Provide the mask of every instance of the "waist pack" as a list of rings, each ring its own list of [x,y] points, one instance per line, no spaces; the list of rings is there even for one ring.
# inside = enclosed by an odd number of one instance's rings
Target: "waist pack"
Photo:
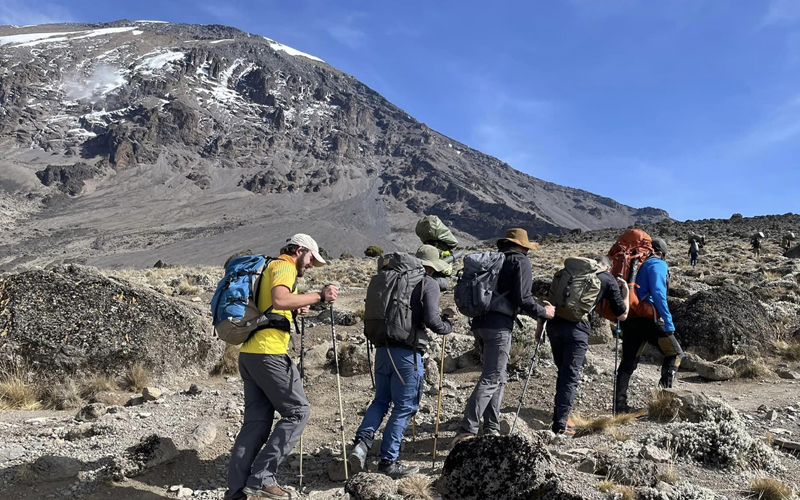
[[[456,285],[454,289],[454,298],[456,306],[460,313],[471,318],[482,316],[489,312],[499,312],[511,316],[515,316],[515,309],[510,299],[506,298],[504,294],[497,294],[497,284],[506,256],[501,252],[486,252],[484,253],[472,253],[464,256],[463,267],[459,272]]]
[[[600,270],[595,260],[586,258],[570,257],[565,260],[563,269],[559,270],[555,275],[548,293],[548,301],[556,307],[555,315],[568,321],[578,322],[588,317],[594,309],[601,290],[601,281],[597,275]]]
[[[262,313],[258,308],[257,296],[264,269],[275,259],[261,255],[241,256],[231,260],[226,267],[224,276],[218,285],[210,303],[215,331],[218,337],[229,344],[236,345],[244,344],[256,330],[264,328],[276,328],[287,332],[290,331],[290,321],[285,317],[272,311],[272,307]],[[293,292],[296,286],[296,282],[291,291]]]
[[[378,270],[376,275],[372,277],[369,283],[365,300],[364,331],[368,340],[378,346],[404,344],[414,348],[416,340],[412,318],[412,294],[416,286],[421,283],[426,273],[421,260],[406,253],[397,252],[379,256],[378,261]]]

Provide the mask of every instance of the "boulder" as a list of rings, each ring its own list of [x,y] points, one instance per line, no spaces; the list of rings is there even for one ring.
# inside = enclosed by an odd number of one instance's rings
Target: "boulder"
[[[27,365],[39,373],[57,377],[79,374],[91,375],[123,372],[137,361],[158,374],[189,371],[205,374],[221,356],[224,343],[215,338],[209,317],[183,302],[167,297],[146,287],[135,285],[121,279],[106,277],[95,268],[71,264],[45,269],[34,269],[4,276],[2,297],[7,314],[0,316],[0,331],[6,332],[4,354],[25,360]]]
[[[126,450],[122,456],[115,457],[112,466],[112,478],[118,481],[142,474],[160,465],[171,462],[179,456],[179,452],[171,438],[159,437],[156,433],[141,439],[140,443]]]
[[[697,364],[701,362],[705,362],[705,360],[693,353],[685,352],[681,360],[680,366],[680,370],[685,371],[696,371]]]
[[[43,482],[53,482],[72,479],[77,477],[82,465],[80,461],[73,458],[62,456],[50,456],[46,455],[40,457],[34,462],[28,466],[24,478],[24,482],[32,484],[37,484]]]
[[[672,310],[677,336],[683,348],[691,351],[705,359],[716,359],[724,355],[740,353],[747,348],[764,349],[776,338],[777,332],[766,310],[752,293],[736,285],[725,285],[709,291],[698,292]]]
[[[394,495],[397,491],[397,486],[394,480],[384,474],[364,472],[361,472],[350,478],[345,485],[345,492],[350,493],[354,500],[380,500],[382,495]]]
[[[605,469],[604,475],[619,484],[631,486],[655,486],[658,481],[659,470],[656,464],[645,460],[613,457],[607,457],[601,463],[601,470]]]
[[[160,389],[153,387],[145,387],[142,392],[142,396],[144,401],[154,401],[162,397],[162,392]]]
[[[99,403],[93,403],[84,407],[79,411],[75,417],[76,420],[81,421],[94,421],[98,419],[107,412],[107,408],[105,404]]]
[[[792,247],[788,250],[788,251],[784,253],[784,256],[789,258],[796,259],[800,259],[800,245],[796,245]]]
[[[366,343],[359,344],[353,343],[341,343],[339,346],[339,362],[340,372],[342,376],[351,376],[370,373],[367,353]],[[333,355],[332,348],[330,348],[330,359],[333,360]]]
[[[445,461],[441,477],[437,483],[437,488],[444,500],[482,500],[488,498],[495,500],[525,500],[531,497],[547,480],[552,474],[551,465],[553,460],[542,441],[538,440],[530,440],[516,436],[503,436],[478,437],[459,443],[450,453]]]
[[[731,379],[736,375],[732,368],[720,364],[707,362],[702,363],[697,363],[696,370],[699,376],[707,380],[714,381],[723,381]]]
[[[611,322],[597,314],[593,314],[591,322],[591,332],[588,340],[589,345],[596,345],[609,343],[614,341],[613,331],[613,326]]]
[[[197,450],[201,450],[215,441],[217,434],[217,426],[211,422],[206,422],[198,425],[192,432],[190,436],[190,443],[192,447]]]

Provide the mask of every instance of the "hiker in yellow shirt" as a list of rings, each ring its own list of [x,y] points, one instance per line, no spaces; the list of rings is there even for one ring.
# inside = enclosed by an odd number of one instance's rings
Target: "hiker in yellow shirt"
[[[244,499],[248,497],[279,499],[297,498],[291,490],[280,487],[274,478],[278,466],[293,448],[301,436],[310,414],[309,403],[304,392],[298,369],[287,354],[293,310],[296,314],[306,314],[313,303],[336,301],[339,289],[334,285],[327,285],[319,292],[296,294],[296,281],[308,269],[325,265],[316,242],[307,234],[297,234],[289,239],[279,258],[269,263],[262,276],[258,296],[258,306],[261,311],[272,313],[270,327],[257,330],[243,345],[239,357],[239,370],[244,386],[245,409],[243,426],[235,442],[228,471],[228,489],[224,498],[230,500]],[[273,416],[276,411],[282,416],[272,430]]]

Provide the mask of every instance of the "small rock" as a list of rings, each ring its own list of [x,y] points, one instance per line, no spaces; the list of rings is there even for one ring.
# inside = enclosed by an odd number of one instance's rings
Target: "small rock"
[[[32,484],[40,482],[54,482],[73,478],[77,477],[82,465],[81,462],[73,458],[61,456],[42,456],[29,466],[30,475],[25,479]]]
[[[183,485],[172,485],[174,486],[170,486],[168,490],[170,492],[176,492],[183,488]]]
[[[19,446],[12,446],[7,448],[0,448],[0,464],[7,461],[14,460],[18,459],[25,455],[25,449]]]
[[[138,395],[132,397],[126,402],[124,406],[129,407],[134,406],[138,406],[144,404],[145,401],[143,397],[144,396]]]
[[[765,419],[769,421],[775,421],[778,417],[778,412],[774,409],[768,410],[765,416]]]
[[[26,424],[34,425],[38,425],[43,424],[51,420],[49,417],[36,417],[38,418],[33,418],[26,420],[25,421]]]
[[[178,490],[177,494],[177,498],[185,498],[190,497],[194,494],[193,490],[189,488],[182,487]]]
[[[198,385],[193,383],[189,388],[187,391],[187,394],[192,395],[198,395],[202,393],[203,391]]]
[[[781,369],[782,370],[777,370],[776,373],[780,378],[790,380],[800,380],[800,374],[791,370]]]
[[[148,418],[152,416],[154,414],[151,412],[138,412],[137,415],[140,418]]]
[[[356,499],[363,500],[376,500],[380,498],[385,498],[384,495],[394,495],[397,491],[397,486],[394,480],[383,474],[362,472],[350,478],[345,486],[345,491],[353,495]]]
[[[214,423],[206,422],[208,423],[203,423],[197,426],[193,431],[190,438],[193,448],[197,450],[200,450],[213,443],[217,435],[217,428]]]
[[[160,389],[153,387],[146,387],[143,389],[142,396],[144,401],[154,401],[162,397],[162,392]]]
[[[201,302],[202,299],[199,297],[194,297],[190,300],[193,302]]]
[[[670,453],[662,449],[652,445],[644,445],[639,452],[639,457],[658,463],[668,463],[672,461]]]
[[[594,458],[588,457],[583,459],[577,468],[578,471],[586,473],[593,474],[598,470],[598,466],[597,462]]]
[[[345,468],[343,459],[339,457],[333,457],[328,463],[326,469],[328,477],[331,481],[341,482],[346,480],[345,473]]]
[[[76,415],[75,419],[79,421],[94,421],[98,419],[107,412],[107,408],[105,404],[99,403],[92,403],[82,408]]]

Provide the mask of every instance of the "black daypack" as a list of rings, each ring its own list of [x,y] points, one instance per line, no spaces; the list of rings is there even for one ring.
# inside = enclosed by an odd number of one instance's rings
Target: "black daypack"
[[[501,252],[485,252],[483,253],[472,253],[465,256],[463,269],[458,273],[458,280],[454,290],[454,300],[459,312],[467,317],[474,318],[482,316],[490,312],[497,312],[516,317],[514,306],[510,299],[503,294],[497,294],[497,283],[505,261],[505,255]]]
[[[415,287],[421,283],[426,273],[420,259],[405,253],[396,252],[380,256],[378,260],[378,273],[372,277],[368,286],[365,302],[364,329],[367,340],[378,346],[404,344],[414,347],[415,341],[414,327],[412,323],[412,310],[411,297]]]

